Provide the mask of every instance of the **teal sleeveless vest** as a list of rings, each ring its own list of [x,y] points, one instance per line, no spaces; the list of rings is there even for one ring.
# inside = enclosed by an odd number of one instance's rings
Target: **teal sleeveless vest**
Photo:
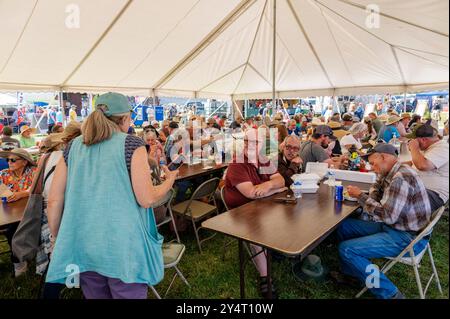
[[[111,139],[89,146],[82,144],[82,137],[76,138],[72,143],[67,163],[68,169],[63,216],[48,271],[46,281],[64,283],[69,275],[73,276],[74,264],[80,272],[92,271],[111,278],[117,278],[126,283],[143,283],[154,285],[161,281],[164,275],[162,248],[163,237],[158,233],[152,209],[144,209],[137,203],[125,162],[125,140],[127,135],[123,133],[114,133]]]

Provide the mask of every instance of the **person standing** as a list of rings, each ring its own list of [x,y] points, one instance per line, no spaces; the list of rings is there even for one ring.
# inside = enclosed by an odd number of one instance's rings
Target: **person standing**
[[[126,96],[116,93],[107,93],[98,97],[95,111],[91,113],[82,126],[82,135],[73,140],[65,150],[63,158],[58,162],[49,195],[48,204],[48,221],[52,239],[55,243],[46,279],[49,283],[64,283],[69,275],[67,267],[75,264],[80,275],[80,285],[86,299],[130,298],[137,299],[147,299],[148,285],[155,285],[162,279],[164,271],[162,252],[162,239],[157,230],[153,213],[152,205],[162,199],[173,186],[178,171],[170,171],[164,166],[166,179],[160,186],[153,186],[144,141],[139,137],[126,134],[131,121],[131,107]]]
[[[77,109],[76,105],[72,105],[71,108],[70,112],[69,113],[69,119],[70,123],[72,121],[77,121],[77,116],[76,107]]]
[[[47,134],[51,134],[53,127],[56,123],[57,122],[56,117],[56,112],[54,107],[51,107],[47,112],[47,119],[48,129]]]

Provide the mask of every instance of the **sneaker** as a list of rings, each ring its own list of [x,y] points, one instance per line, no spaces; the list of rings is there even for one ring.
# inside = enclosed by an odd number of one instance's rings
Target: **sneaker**
[[[15,263],[14,264],[14,270],[15,276],[16,278],[22,275],[27,272],[28,267],[26,260],[25,262]]]
[[[395,295],[390,298],[392,299],[406,299],[406,297],[398,290],[396,294]]]

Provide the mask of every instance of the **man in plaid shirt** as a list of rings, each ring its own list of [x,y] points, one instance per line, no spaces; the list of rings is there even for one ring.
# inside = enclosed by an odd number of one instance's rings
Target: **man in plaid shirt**
[[[432,212],[430,202],[424,185],[417,173],[410,167],[399,162],[397,149],[390,144],[380,143],[367,153],[367,157],[374,171],[378,176],[377,181],[370,190],[368,195],[361,192],[358,187],[348,186],[349,196],[357,198],[366,213],[373,217],[374,221],[367,221],[350,218],[344,221],[338,229],[339,249],[342,270],[345,275],[358,278],[359,282],[365,283],[368,275],[373,275],[370,258],[396,257],[430,221]],[[379,277],[379,286],[369,289],[377,298],[388,299],[404,299],[403,295],[398,289],[381,271]],[[420,252],[427,246],[428,238],[420,241],[414,248],[415,255]]]

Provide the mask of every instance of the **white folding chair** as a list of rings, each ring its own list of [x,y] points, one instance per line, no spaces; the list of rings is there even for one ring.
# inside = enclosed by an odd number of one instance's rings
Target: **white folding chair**
[[[171,206],[171,202],[173,198],[174,192],[173,190],[170,190],[166,196],[160,201],[153,206],[154,209],[160,207],[164,206],[168,209],[165,217],[157,226],[158,228],[166,223],[171,222],[176,236],[176,239],[166,243],[163,243],[162,247],[164,264],[164,269],[174,268],[175,272],[167,289],[164,295],[165,298],[173,284],[178,275],[186,285],[190,288],[190,285],[178,267],[178,263],[179,263],[185,251],[185,245],[181,243],[179,237],[172,211]],[[161,300],[161,296],[153,286],[150,286],[150,288],[157,298]]]
[[[437,223],[441,217],[447,204],[446,204],[434,212],[430,222],[404,250],[396,257],[386,257],[387,261],[380,270],[385,274],[397,263],[408,265],[413,267],[418,288],[420,297],[421,299],[425,299],[426,293],[433,278],[435,278],[439,292],[443,295],[443,293],[438,275],[435,265],[430,243],[427,243],[426,247],[418,254],[416,256],[413,249],[416,244],[425,237],[431,235],[433,228]],[[423,257],[428,250],[428,252],[433,272],[426,285],[424,291],[422,287],[422,283],[419,272],[419,268]],[[356,296],[357,299],[364,294],[369,288],[365,287]],[[409,258],[404,256],[409,252]]]

